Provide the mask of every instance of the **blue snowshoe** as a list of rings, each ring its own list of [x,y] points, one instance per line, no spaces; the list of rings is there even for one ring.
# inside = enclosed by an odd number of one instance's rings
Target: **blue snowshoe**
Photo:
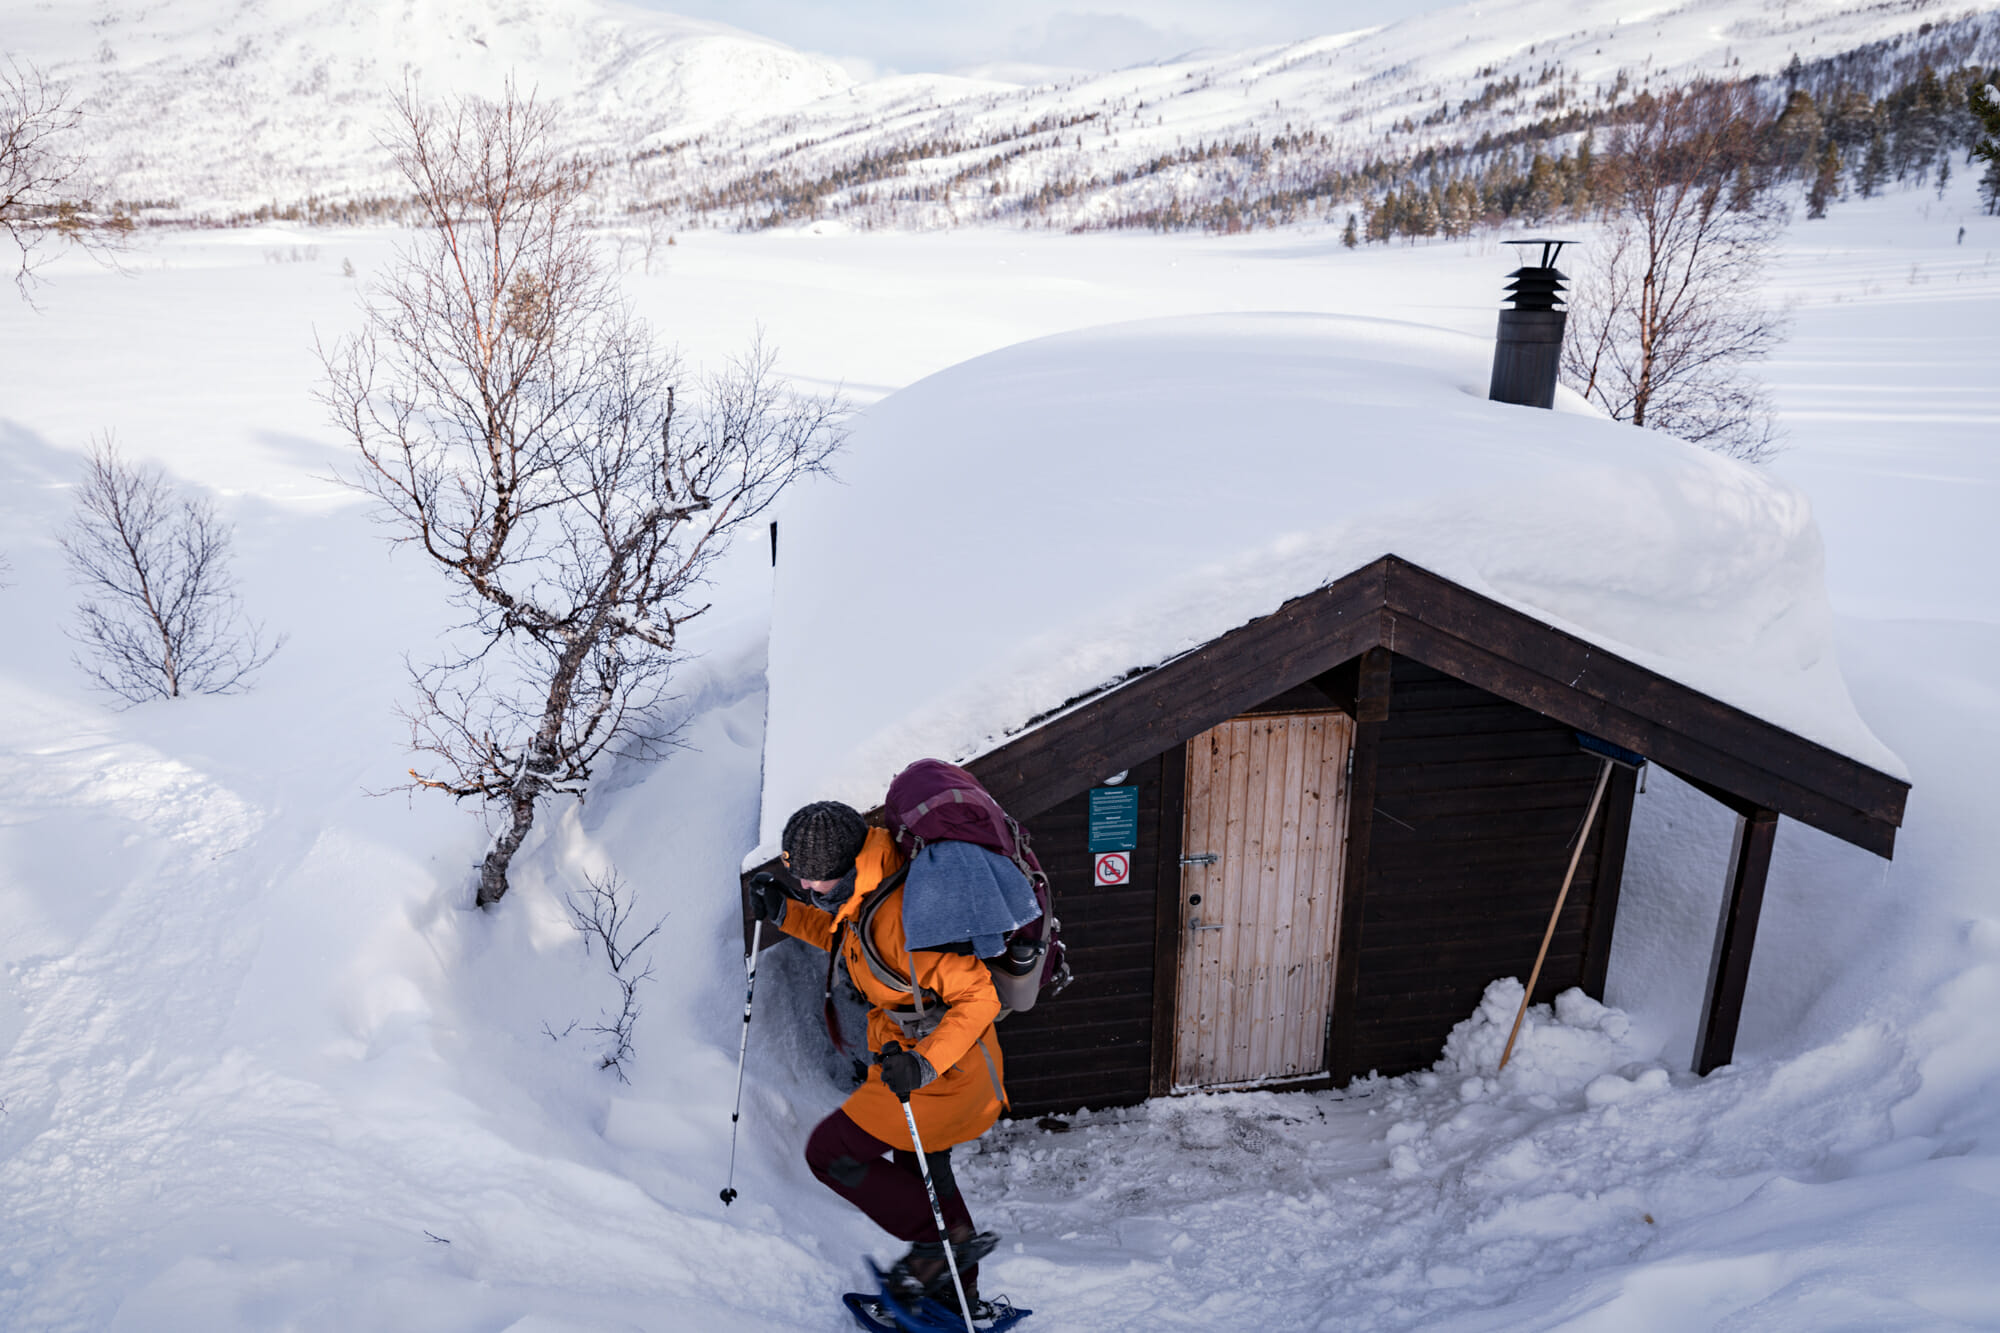
[[[875,1294],[852,1292],[842,1295],[843,1302],[859,1327],[872,1333],[964,1333],[965,1320],[956,1307],[955,1294],[947,1289],[944,1300],[910,1291],[907,1282],[898,1280],[869,1261],[869,1269],[878,1289]],[[970,1301],[973,1326],[977,1333],[1002,1333],[1030,1315],[1031,1310],[1014,1308],[1004,1297],[987,1300],[974,1297]]]

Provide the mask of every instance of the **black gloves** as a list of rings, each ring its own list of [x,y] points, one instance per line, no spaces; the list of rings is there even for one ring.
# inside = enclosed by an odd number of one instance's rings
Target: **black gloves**
[[[759,872],[750,878],[747,888],[752,911],[757,919],[777,924],[782,922],[789,899],[782,882],[774,875],[768,872]]]
[[[934,1079],[935,1073],[922,1057],[913,1052],[904,1050],[892,1041],[879,1058],[883,1083],[901,1100],[907,1100],[911,1093]]]

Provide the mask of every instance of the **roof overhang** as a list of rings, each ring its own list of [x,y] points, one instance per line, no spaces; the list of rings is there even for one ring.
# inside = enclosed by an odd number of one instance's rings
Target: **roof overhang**
[[[1002,803],[1024,820],[1114,774],[1375,648],[1392,651],[1643,755],[1740,810],[1772,810],[1887,858],[1902,822],[1909,784],[1389,554],[1177,658],[1078,701],[967,765]]]

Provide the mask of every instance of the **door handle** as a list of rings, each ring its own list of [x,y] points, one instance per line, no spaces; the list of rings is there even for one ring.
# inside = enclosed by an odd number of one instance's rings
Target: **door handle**
[[[1220,930],[1225,927],[1221,924],[1203,924],[1197,916],[1190,916],[1187,928],[1191,931]]]
[[[1220,859],[1219,854],[1208,852],[1181,856],[1179,864],[1183,867],[1196,866],[1211,866],[1217,864]]]

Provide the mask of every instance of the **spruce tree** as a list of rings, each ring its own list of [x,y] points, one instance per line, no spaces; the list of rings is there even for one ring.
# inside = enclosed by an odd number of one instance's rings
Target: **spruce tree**
[[[1870,198],[1880,189],[1888,171],[1888,154],[1885,136],[1878,128],[1870,141],[1868,149],[1856,174],[1856,182],[1859,192],[1864,199]]]
[[[1987,164],[1980,181],[1980,190],[1989,213],[2000,213],[2000,89],[1989,83],[1974,86],[1969,93],[1969,106],[1974,115],[1978,117],[1984,130],[1983,136],[1972,148],[1973,157]]]
[[[1450,233],[1454,236],[1464,236],[1470,234],[1479,221],[1479,199],[1477,189],[1469,180],[1457,179],[1447,188],[1446,195]]]
[[[1739,164],[1731,189],[1728,208],[1739,212],[1747,210],[1754,206],[1758,193],[1758,187],[1749,162],[1745,161]]]
[[[1826,215],[1827,205],[1838,195],[1841,164],[1838,146],[1829,139],[1820,158],[1816,174],[1807,196],[1807,217],[1813,219],[1822,218]]]
[[[1356,214],[1350,212],[1347,216],[1345,226],[1341,236],[1341,242],[1347,249],[1355,249],[1359,243]]]
[[[1544,153],[1536,152],[1531,162],[1523,205],[1523,211],[1530,222],[1539,223],[1551,215],[1557,208],[1561,195],[1555,166]]]
[[[1569,190],[1565,203],[1572,215],[1582,218],[1591,207],[1595,172],[1593,144],[1593,131],[1587,131],[1578,147]]]
[[[1377,241],[1388,242],[1394,234],[1392,213],[1394,205],[1394,195],[1386,192],[1382,198],[1366,205],[1366,239],[1372,242]]]
[[[1824,121],[1811,95],[1803,90],[1795,90],[1791,94],[1775,126],[1778,157],[1783,168],[1787,173],[1803,171],[1812,158],[1812,150],[1824,135]]]

